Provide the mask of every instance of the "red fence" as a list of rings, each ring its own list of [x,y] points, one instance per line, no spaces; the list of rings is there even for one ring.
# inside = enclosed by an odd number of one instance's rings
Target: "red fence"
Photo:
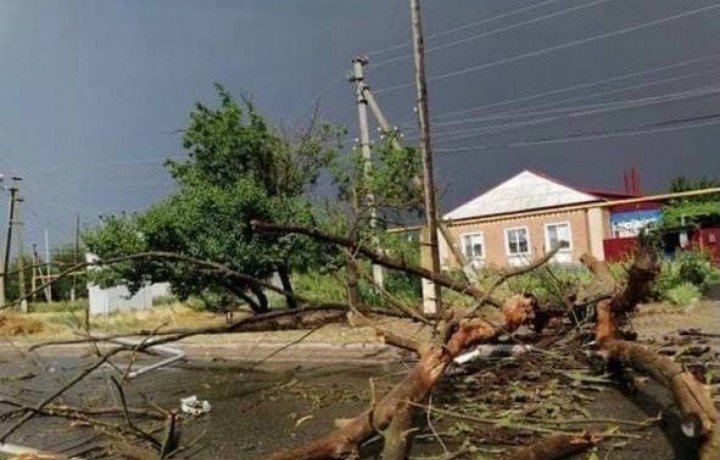
[[[720,228],[702,228],[693,234],[691,240],[693,247],[696,247],[703,251],[707,252],[711,257],[715,264],[720,264]]]
[[[625,237],[621,238],[605,239],[603,243],[604,252],[606,261],[613,262],[623,261],[632,255],[636,250],[638,246],[638,241],[637,237]]]

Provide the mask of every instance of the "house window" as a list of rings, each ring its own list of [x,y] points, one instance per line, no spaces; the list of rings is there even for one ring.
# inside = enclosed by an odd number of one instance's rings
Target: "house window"
[[[462,249],[463,255],[467,261],[472,262],[477,261],[484,258],[484,237],[482,233],[473,233],[471,234],[466,234],[462,235]]]
[[[530,253],[528,231],[527,227],[521,227],[517,228],[505,229],[507,249],[508,255],[513,256],[526,255]]]
[[[571,250],[572,243],[570,224],[566,222],[564,223],[554,223],[545,225],[546,246],[548,251],[559,245],[561,251],[567,251]]]

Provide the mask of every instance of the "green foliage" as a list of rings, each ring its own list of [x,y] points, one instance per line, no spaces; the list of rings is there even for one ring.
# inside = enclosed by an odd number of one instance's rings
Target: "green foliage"
[[[360,221],[369,219],[369,204],[366,200],[368,193],[372,194],[375,206],[378,210],[380,222],[385,222],[414,213],[419,213],[423,210],[422,189],[419,183],[422,165],[420,156],[417,150],[411,147],[398,148],[397,139],[393,134],[374,150],[372,164],[368,165],[362,155],[361,149],[356,149],[348,156],[334,163],[331,169],[335,183],[338,189],[340,199],[350,204],[356,219]]]
[[[662,224],[665,228],[670,229],[679,228],[698,225],[700,220],[706,218],[720,218],[720,201],[712,201],[704,200],[700,201],[692,200],[682,200],[673,203],[664,207],[663,212]]]
[[[326,302],[344,302],[346,299],[346,289],[343,282],[344,278],[344,270],[337,272],[337,276],[331,276],[315,271],[311,271],[294,275],[293,282],[295,289],[298,294],[314,298]]]
[[[592,280],[592,276],[586,268],[580,267],[557,265],[549,265],[508,280],[506,289],[512,294],[531,293],[537,297],[540,304],[560,306],[564,305],[568,296],[577,292],[581,287],[589,284]]]
[[[697,300],[701,297],[701,291],[697,286],[689,282],[682,282],[676,285],[662,293],[661,301],[662,300],[666,301],[675,306],[686,306]]]
[[[663,207],[662,227],[667,230],[682,228],[690,226],[697,226],[703,222],[715,225],[720,223],[720,193],[713,193],[673,200]],[[720,183],[715,179],[706,177],[693,181],[683,176],[679,176],[672,181],[670,188],[670,193],[684,192],[719,187]]]
[[[720,281],[720,271],[712,263],[708,255],[700,251],[694,250],[680,252],[673,260],[663,261],[661,268],[661,272],[653,286],[653,295],[656,299],[668,301],[676,305],[685,305],[700,297],[701,293],[711,285]]]
[[[81,299],[74,302],[66,301],[55,301],[51,303],[41,302],[31,302],[28,306],[28,311],[32,313],[46,313],[69,312],[84,312],[88,305],[88,299]]]
[[[87,279],[86,270],[80,270],[75,276],[69,276],[58,280],[52,285],[53,293],[52,291],[53,299],[60,300],[70,300],[71,296],[71,290],[75,285],[75,299],[87,298]],[[83,244],[79,247],[77,252],[74,244],[70,244],[57,247],[53,253],[51,272],[54,274],[58,274],[79,263],[84,262],[84,256],[85,250]]]
[[[720,183],[718,180],[708,177],[703,177],[697,181],[693,181],[684,176],[678,176],[671,182],[670,191],[672,193],[676,193],[702,189],[720,187]],[[712,195],[701,195],[693,199],[699,201],[707,200],[710,201],[716,199],[717,195],[714,199]]]
[[[264,278],[278,270],[288,271],[292,268],[303,270],[324,265],[333,252],[304,236],[256,234],[249,225],[253,219],[311,225],[316,221],[311,206],[305,196],[335,156],[335,150],[329,144],[340,133],[329,125],[312,123],[307,130],[292,136],[270,127],[250,101],[236,102],[227,90],[218,85],[219,107],[210,107],[198,102],[190,113],[188,126],[183,137],[183,145],[190,155],[185,161],[168,161],[166,165],[179,187],[177,192],[140,214],[134,215],[106,216],[101,226],[87,233],[84,239],[90,250],[103,258],[148,251],[168,251],[221,263],[232,269],[257,278]],[[227,290],[249,302],[246,289],[258,298],[256,307],[265,309],[266,299],[261,289],[226,279],[217,273],[201,271],[182,263],[145,259],[130,262],[99,271],[95,281],[108,285],[126,281],[132,291],[138,289],[149,277],[154,281],[169,281],[178,297],[199,296]],[[227,298],[208,303],[222,308]]]

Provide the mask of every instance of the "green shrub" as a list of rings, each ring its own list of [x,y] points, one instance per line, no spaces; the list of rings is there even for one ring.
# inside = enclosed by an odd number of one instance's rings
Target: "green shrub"
[[[685,281],[667,290],[662,293],[662,299],[676,306],[685,306],[699,299],[701,295],[700,289],[695,285],[689,282]]]
[[[152,305],[155,306],[165,306],[174,304],[178,302],[179,301],[177,297],[172,295],[166,295],[164,296],[159,296],[152,299]]]
[[[581,266],[547,265],[547,266],[508,280],[507,287],[510,294],[531,293],[537,297],[541,305],[563,305],[567,297],[592,281],[592,276],[587,269]]]
[[[701,295],[703,291],[720,279],[720,271],[712,263],[708,255],[702,251],[693,250],[678,253],[674,259],[662,262],[659,276],[653,286],[653,296],[659,300],[664,300],[676,305],[686,305]]]
[[[318,272],[297,273],[293,275],[292,280],[295,292],[305,297],[327,302],[342,302],[346,300],[346,289],[341,280],[344,279],[344,271],[342,270],[335,275],[331,274],[322,274]]]
[[[697,286],[701,289],[705,289],[710,285],[717,282],[720,277],[720,271],[714,266],[708,253],[697,250],[688,251],[682,252],[676,257],[675,261],[679,264],[678,273],[681,278]]]

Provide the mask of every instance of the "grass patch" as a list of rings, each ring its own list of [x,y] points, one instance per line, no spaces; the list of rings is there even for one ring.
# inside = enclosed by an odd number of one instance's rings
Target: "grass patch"
[[[47,303],[48,302],[32,302],[28,304],[28,311],[31,313],[45,313],[68,312],[84,311],[88,306],[88,299],[80,299],[73,302],[67,301],[59,301]]]

